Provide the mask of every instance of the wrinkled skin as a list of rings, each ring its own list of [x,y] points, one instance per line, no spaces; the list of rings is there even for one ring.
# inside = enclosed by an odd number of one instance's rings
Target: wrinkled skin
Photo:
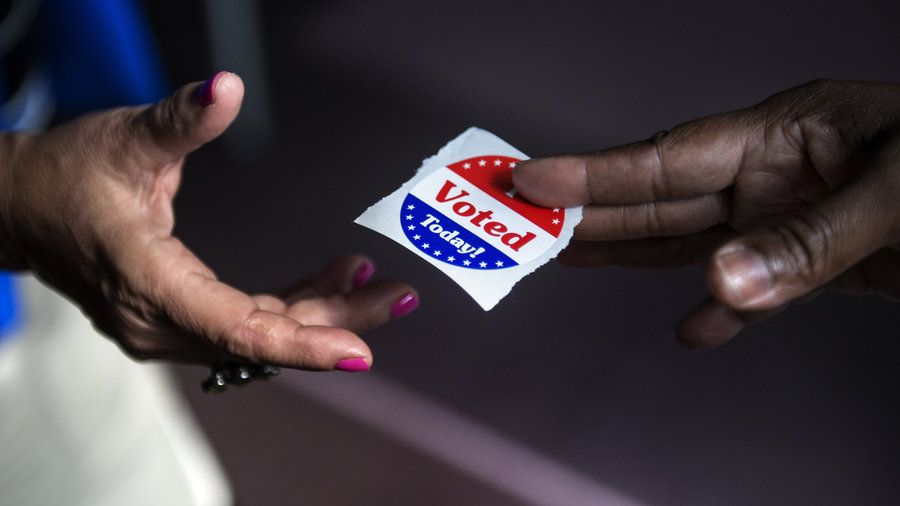
[[[356,334],[390,320],[392,305],[414,289],[397,281],[358,282],[357,273],[371,261],[360,254],[337,259],[321,272],[282,296],[247,295],[217,280],[213,272],[172,235],[174,220],[172,202],[179,185],[185,155],[221,134],[238,114],[244,87],[238,75],[223,73],[213,81],[213,103],[203,104],[197,99],[201,83],[189,84],[154,106],[117,109],[88,115],[39,135],[4,133],[0,142],[0,268],[31,271],[78,304],[100,330],[114,339],[128,354],[140,359],[155,358],[210,365],[226,360],[330,371],[341,360],[357,357],[372,363],[371,351]]]
[[[817,81],[779,93],[753,107],[691,121],[659,134],[649,140],[592,153],[559,156],[519,163],[512,177],[519,192],[540,205],[556,207],[585,205],[585,220],[576,228],[575,240],[559,258],[565,263],[586,268],[613,265],[658,268],[705,264],[713,297],[694,310],[675,329],[683,345],[706,349],[726,342],[751,322],[767,318],[788,305],[828,289],[900,297],[900,84]]]

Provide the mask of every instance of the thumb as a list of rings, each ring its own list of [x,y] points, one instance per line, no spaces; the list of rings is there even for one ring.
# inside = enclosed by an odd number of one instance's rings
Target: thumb
[[[897,174],[887,170],[868,170],[857,180],[821,201],[809,206],[775,226],[759,229],[724,245],[713,255],[709,269],[709,283],[714,296],[734,309],[755,311],[775,308],[816,290],[882,247],[896,241],[898,229],[898,213],[889,211],[897,207],[894,196],[900,187]]]
[[[148,156],[155,165],[161,165],[178,160],[197,148],[219,136],[235,119],[239,111],[244,91],[242,80],[235,73],[219,72],[206,81],[187,84],[152,106],[142,109],[133,118],[131,123],[132,137],[140,150]]]

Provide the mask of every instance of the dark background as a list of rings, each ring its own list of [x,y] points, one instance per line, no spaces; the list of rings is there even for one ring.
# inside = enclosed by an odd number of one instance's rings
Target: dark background
[[[230,134],[191,156],[176,206],[178,235],[228,282],[251,292],[274,289],[315,272],[334,255],[358,251],[372,255],[382,275],[406,280],[420,289],[422,305],[414,314],[365,335],[377,359],[373,371],[353,378],[364,385],[369,376],[389,380],[646,504],[891,504],[900,498],[898,305],[879,298],[826,294],[746,330],[733,342],[712,352],[687,352],[676,345],[671,327],[707,294],[704,271],[573,270],[550,263],[522,281],[494,310],[485,313],[445,276],[388,239],[351,223],[364,209],[408,180],[423,159],[471,125],[487,128],[530,156],[592,150],[636,140],[695,117],[751,105],[778,91],[820,77],[859,80],[900,80],[900,4],[894,1],[846,2],[762,1],[758,2],[390,1],[258,2],[258,18],[228,14],[237,2],[146,2],[174,84],[202,80],[222,68],[242,73],[249,95]],[[231,477],[241,504],[521,504],[518,500],[326,405],[286,387],[315,373],[286,373],[276,381],[212,398],[196,395],[204,369],[181,368],[180,378]]]

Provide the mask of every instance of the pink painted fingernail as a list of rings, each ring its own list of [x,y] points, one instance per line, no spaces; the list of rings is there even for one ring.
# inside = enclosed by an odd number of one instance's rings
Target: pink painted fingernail
[[[361,286],[367,283],[372,277],[375,271],[375,267],[373,263],[369,262],[365,262],[362,266],[360,266],[355,275],[352,282],[353,287],[356,288]]]
[[[391,307],[391,318],[398,318],[411,312],[419,306],[419,299],[412,293],[408,293]]]
[[[362,358],[356,357],[358,358],[353,358],[341,360],[335,365],[335,369],[347,372],[359,372],[368,371],[370,368],[368,363]]]
[[[220,71],[211,77],[203,83],[198,91],[197,99],[201,105],[205,107],[215,102],[215,84],[219,77],[227,73],[224,71]]]

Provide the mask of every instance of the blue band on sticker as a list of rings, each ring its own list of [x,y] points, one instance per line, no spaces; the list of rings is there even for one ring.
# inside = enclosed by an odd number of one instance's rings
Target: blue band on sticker
[[[502,269],[518,265],[515,261],[465,228],[457,226],[455,222],[413,195],[407,194],[402,206],[400,216],[401,225],[407,238],[416,248],[433,258],[458,267],[480,270]]]

